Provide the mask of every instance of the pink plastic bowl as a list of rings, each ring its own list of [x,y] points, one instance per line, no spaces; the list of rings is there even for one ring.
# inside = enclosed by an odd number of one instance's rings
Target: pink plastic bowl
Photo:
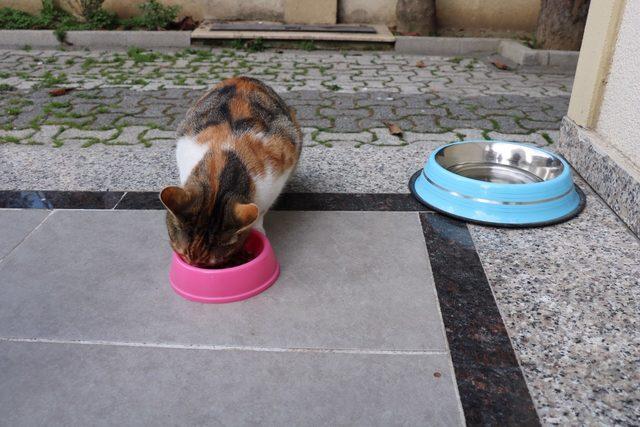
[[[280,270],[273,249],[265,235],[254,230],[249,236],[245,244],[245,249],[253,254],[257,254],[254,259],[242,265],[225,269],[205,269],[192,266],[183,261],[181,257],[174,252],[170,272],[170,282],[175,292],[188,300],[206,303],[224,303],[244,300],[260,293],[268,288],[277,280]]]

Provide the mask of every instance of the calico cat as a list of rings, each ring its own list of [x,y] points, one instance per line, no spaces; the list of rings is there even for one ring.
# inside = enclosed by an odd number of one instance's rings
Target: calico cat
[[[302,135],[294,113],[272,89],[258,80],[245,77],[236,77],[221,82],[194,103],[179,126],[176,154],[181,186],[168,186],[161,191],[160,198],[167,210],[166,223],[172,248],[190,264],[201,267],[215,267],[225,263],[240,250],[252,227],[263,231],[263,217],[279,195],[297,165],[302,145]]]

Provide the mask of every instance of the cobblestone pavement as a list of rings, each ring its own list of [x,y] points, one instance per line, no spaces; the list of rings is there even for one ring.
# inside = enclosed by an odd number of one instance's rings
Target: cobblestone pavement
[[[0,145],[0,189],[124,189],[153,190],[177,178],[172,158],[174,130],[192,101],[218,80],[235,75],[250,75],[268,82],[295,108],[304,131],[306,148],[298,173],[290,185],[293,191],[320,191],[405,192],[408,175],[419,167],[430,150],[445,142],[468,138],[508,139],[549,146],[557,137],[560,121],[567,107],[572,75],[533,71],[501,71],[488,64],[487,58],[429,57],[385,53],[274,51],[252,53],[224,49],[186,50],[165,52],[143,51],[134,48],[127,51],[68,51],[0,50]],[[49,90],[62,87],[76,88],[64,96],[50,97]],[[384,122],[396,123],[404,132],[401,136],[391,135]],[[123,162],[133,167],[130,173],[121,171]],[[345,176],[342,166],[348,165],[353,172]],[[55,163],[57,174],[45,173]]]
[[[480,130],[484,137],[499,137],[503,134],[530,135],[530,139],[542,145],[552,142],[566,108],[572,76],[499,71],[475,58],[420,57],[370,53],[303,53],[294,51],[249,53],[229,50],[190,50],[167,53],[148,52],[132,49],[127,52],[47,51],[0,51],[0,84],[5,93],[0,102],[2,137],[3,142],[62,145],[84,139],[85,147],[96,143],[149,145],[154,141],[173,138],[171,133],[191,103],[208,87],[220,79],[236,75],[254,76],[268,82],[296,109],[302,125],[309,129],[308,145],[318,144],[327,146],[346,141],[358,145],[404,145],[420,140],[413,134],[452,133],[456,139],[467,137],[466,129]],[[390,137],[384,130],[384,121],[395,122],[408,134],[405,138]],[[80,89],[54,99],[47,94],[51,87],[74,87]]]

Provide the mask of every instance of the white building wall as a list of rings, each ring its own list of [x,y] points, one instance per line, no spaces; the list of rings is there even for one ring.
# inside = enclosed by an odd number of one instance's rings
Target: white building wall
[[[640,0],[627,0],[620,25],[620,29],[617,40],[597,122],[596,130],[606,141],[609,145],[617,150],[629,161],[640,169]]]

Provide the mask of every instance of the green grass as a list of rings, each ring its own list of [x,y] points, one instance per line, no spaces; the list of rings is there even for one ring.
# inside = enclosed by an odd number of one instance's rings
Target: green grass
[[[0,136],[0,143],[20,143],[20,139],[14,136],[8,135],[4,135],[6,136]]]
[[[76,30],[111,30],[121,26],[127,29],[145,29],[150,30],[167,29],[174,23],[181,6],[166,6],[156,0],[147,0],[138,6],[141,14],[129,19],[120,19],[115,13],[102,9],[100,4],[91,9],[83,11],[83,23],[58,6],[54,0],[42,0],[42,8],[38,15],[34,15],[15,9],[7,7],[0,8],[0,29],[49,29],[54,31],[59,41],[64,42],[67,31]]]
[[[22,111],[22,109],[18,107],[10,107],[6,109],[6,112],[8,115],[15,116],[19,115]]]
[[[210,60],[212,59],[214,55],[212,51],[208,50],[200,49],[196,49],[195,52],[195,58],[191,60],[193,61],[191,62],[201,62],[205,61]]]
[[[15,91],[16,89],[15,87],[8,84],[0,83],[0,92],[6,92]]]
[[[97,63],[98,62],[96,59],[92,58],[87,58],[83,61],[82,68],[82,69],[86,71],[93,67],[93,65]]]
[[[539,42],[536,37],[535,33],[528,36],[523,37],[523,43],[527,46],[532,49],[536,49],[540,46]]]
[[[554,141],[548,133],[544,132],[542,132],[541,135],[545,140],[549,144],[554,144]]]
[[[159,57],[158,53],[151,51],[146,51],[136,47],[130,47],[127,52],[128,57],[133,60],[136,64],[141,63],[147,63],[156,61]]]
[[[39,115],[35,117],[29,122],[29,127],[35,130],[40,130],[41,126],[40,125],[44,117],[42,116],[44,115]]]
[[[314,42],[310,40],[304,40],[299,43],[299,48],[306,51],[312,51],[317,50],[317,48]]]
[[[71,105],[70,101],[55,101],[48,103],[46,107],[45,108],[49,107],[52,109],[56,109],[69,108]]]
[[[66,83],[68,81],[65,73],[61,73],[55,76],[51,71],[46,71],[42,78],[41,86],[46,88],[55,86]]]
[[[123,73],[118,73],[120,74],[108,74],[106,77],[109,83],[112,84],[120,85],[126,83],[128,79],[128,75],[127,75]]]
[[[175,85],[179,85],[181,86],[186,84],[186,77],[184,76],[176,76],[173,80]]]
[[[240,50],[244,49],[244,41],[240,39],[234,39],[230,44],[230,45],[233,49]]]
[[[249,52],[261,52],[267,49],[267,45],[266,44],[262,38],[258,37],[258,38],[247,41],[244,45],[245,50]]]
[[[456,56],[451,58],[447,61],[449,62],[457,64],[461,64],[460,63],[463,59],[463,58],[459,56]]]

